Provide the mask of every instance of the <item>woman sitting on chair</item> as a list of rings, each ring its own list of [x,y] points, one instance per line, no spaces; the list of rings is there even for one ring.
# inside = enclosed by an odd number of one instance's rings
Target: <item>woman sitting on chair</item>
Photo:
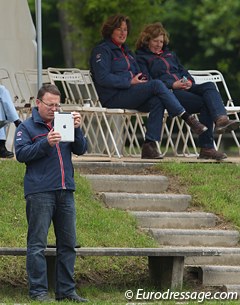
[[[221,97],[215,86],[212,82],[207,82],[199,85],[195,84],[194,80],[185,68],[181,64],[176,54],[168,49],[169,37],[162,24],[158,22],[147,26],[141,33],[137,42],[137,47],[136,54],[138,63],[142,72],[146,74],[148,78],[162,80],[169,89],[172,89],[174,94],[186,110],[190,113],[200,113],[199,119],[202,124],[208,127],[207,131],[199,135],[199,141],[200,151],[199,158],[206,159],[214,159],[219,160],[227,158],[226,154],[216,151],[214,147],[213,134],[213,123],[215,123],[215,133],[220,134],[239,128],[240,122],[236,120],[229,120]]]

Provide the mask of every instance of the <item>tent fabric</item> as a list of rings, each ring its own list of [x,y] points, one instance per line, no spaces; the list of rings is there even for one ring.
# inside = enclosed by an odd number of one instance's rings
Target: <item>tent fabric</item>
[[[18,71],[23,71],[27,69],[37,69],[37,55],[36,32],[30,12],[27,0],[12,0],[8,1],[4,0],[0,0],[0,69],[3,68],[7,70],[11,77],[15,91],[18,92],[18,90],[15,81],[14,73]],[[11,91],[11,88],[7,88]],[[13,97],[13,92],[11,92],[11,93]]]

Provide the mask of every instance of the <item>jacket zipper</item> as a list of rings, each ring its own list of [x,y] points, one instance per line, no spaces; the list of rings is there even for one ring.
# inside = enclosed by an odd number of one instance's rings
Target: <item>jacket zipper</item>
[[[56,143],[56,148],[57,150],[60,163],[61,175],[61,180],[62,188],[65,189],[66,189],[65,180],[65,173],[63,163],[63,161],[60,148],[58,143],[57,145]]]
[[[121,49],[122,53],[127,63],[127,68],[133,78],[133,74],[131,70],[130,71],[131,65],[127,55],[125,54],[122,48]]]

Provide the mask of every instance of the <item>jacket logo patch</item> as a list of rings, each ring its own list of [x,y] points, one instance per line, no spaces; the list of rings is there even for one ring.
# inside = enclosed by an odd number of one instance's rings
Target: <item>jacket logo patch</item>
[[[101,60],[101,54],[99,52],[96,56],[96,62],[100,62]]]

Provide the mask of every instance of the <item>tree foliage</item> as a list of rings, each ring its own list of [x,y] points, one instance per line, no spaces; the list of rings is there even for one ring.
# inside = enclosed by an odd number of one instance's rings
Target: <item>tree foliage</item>
[[[100,29],[103,22],[105,20],[111,15],[119,13],[129,16],[132,22],[132,30],[128,39],[128,43],[132,49],[134,47],[137,36],[143,25],[143,24],[152,22],[152,16],[160,14],[162,10],[160,5],[162,1],[126,0],[117,0],[113,1],[105,0],[84,0],[80,1],[76,0],[71,0],[67,1],[62,1],[61,8],[67,12],[68,20],[71,24],[73,29],[71,36],[75,43],[74,54],[74,62],[81,67],[87,67],[91,50],[96,43],[101,40]]]
[[[240,2],[237,0],[217,0],[213,1],[209,0],[202,0],[202,5],[198,5],[198,9],[194,14],[194,23],[197,29],[199,43],[203,52],[203,57],[209,66],[212,65],[221,71],[227,77],[228,83],[231,83],[232,90],[237,99],[238,89],[238,84],[240,80],[240,31],[239,33],[240,21],[239,17],[240,11]]]

